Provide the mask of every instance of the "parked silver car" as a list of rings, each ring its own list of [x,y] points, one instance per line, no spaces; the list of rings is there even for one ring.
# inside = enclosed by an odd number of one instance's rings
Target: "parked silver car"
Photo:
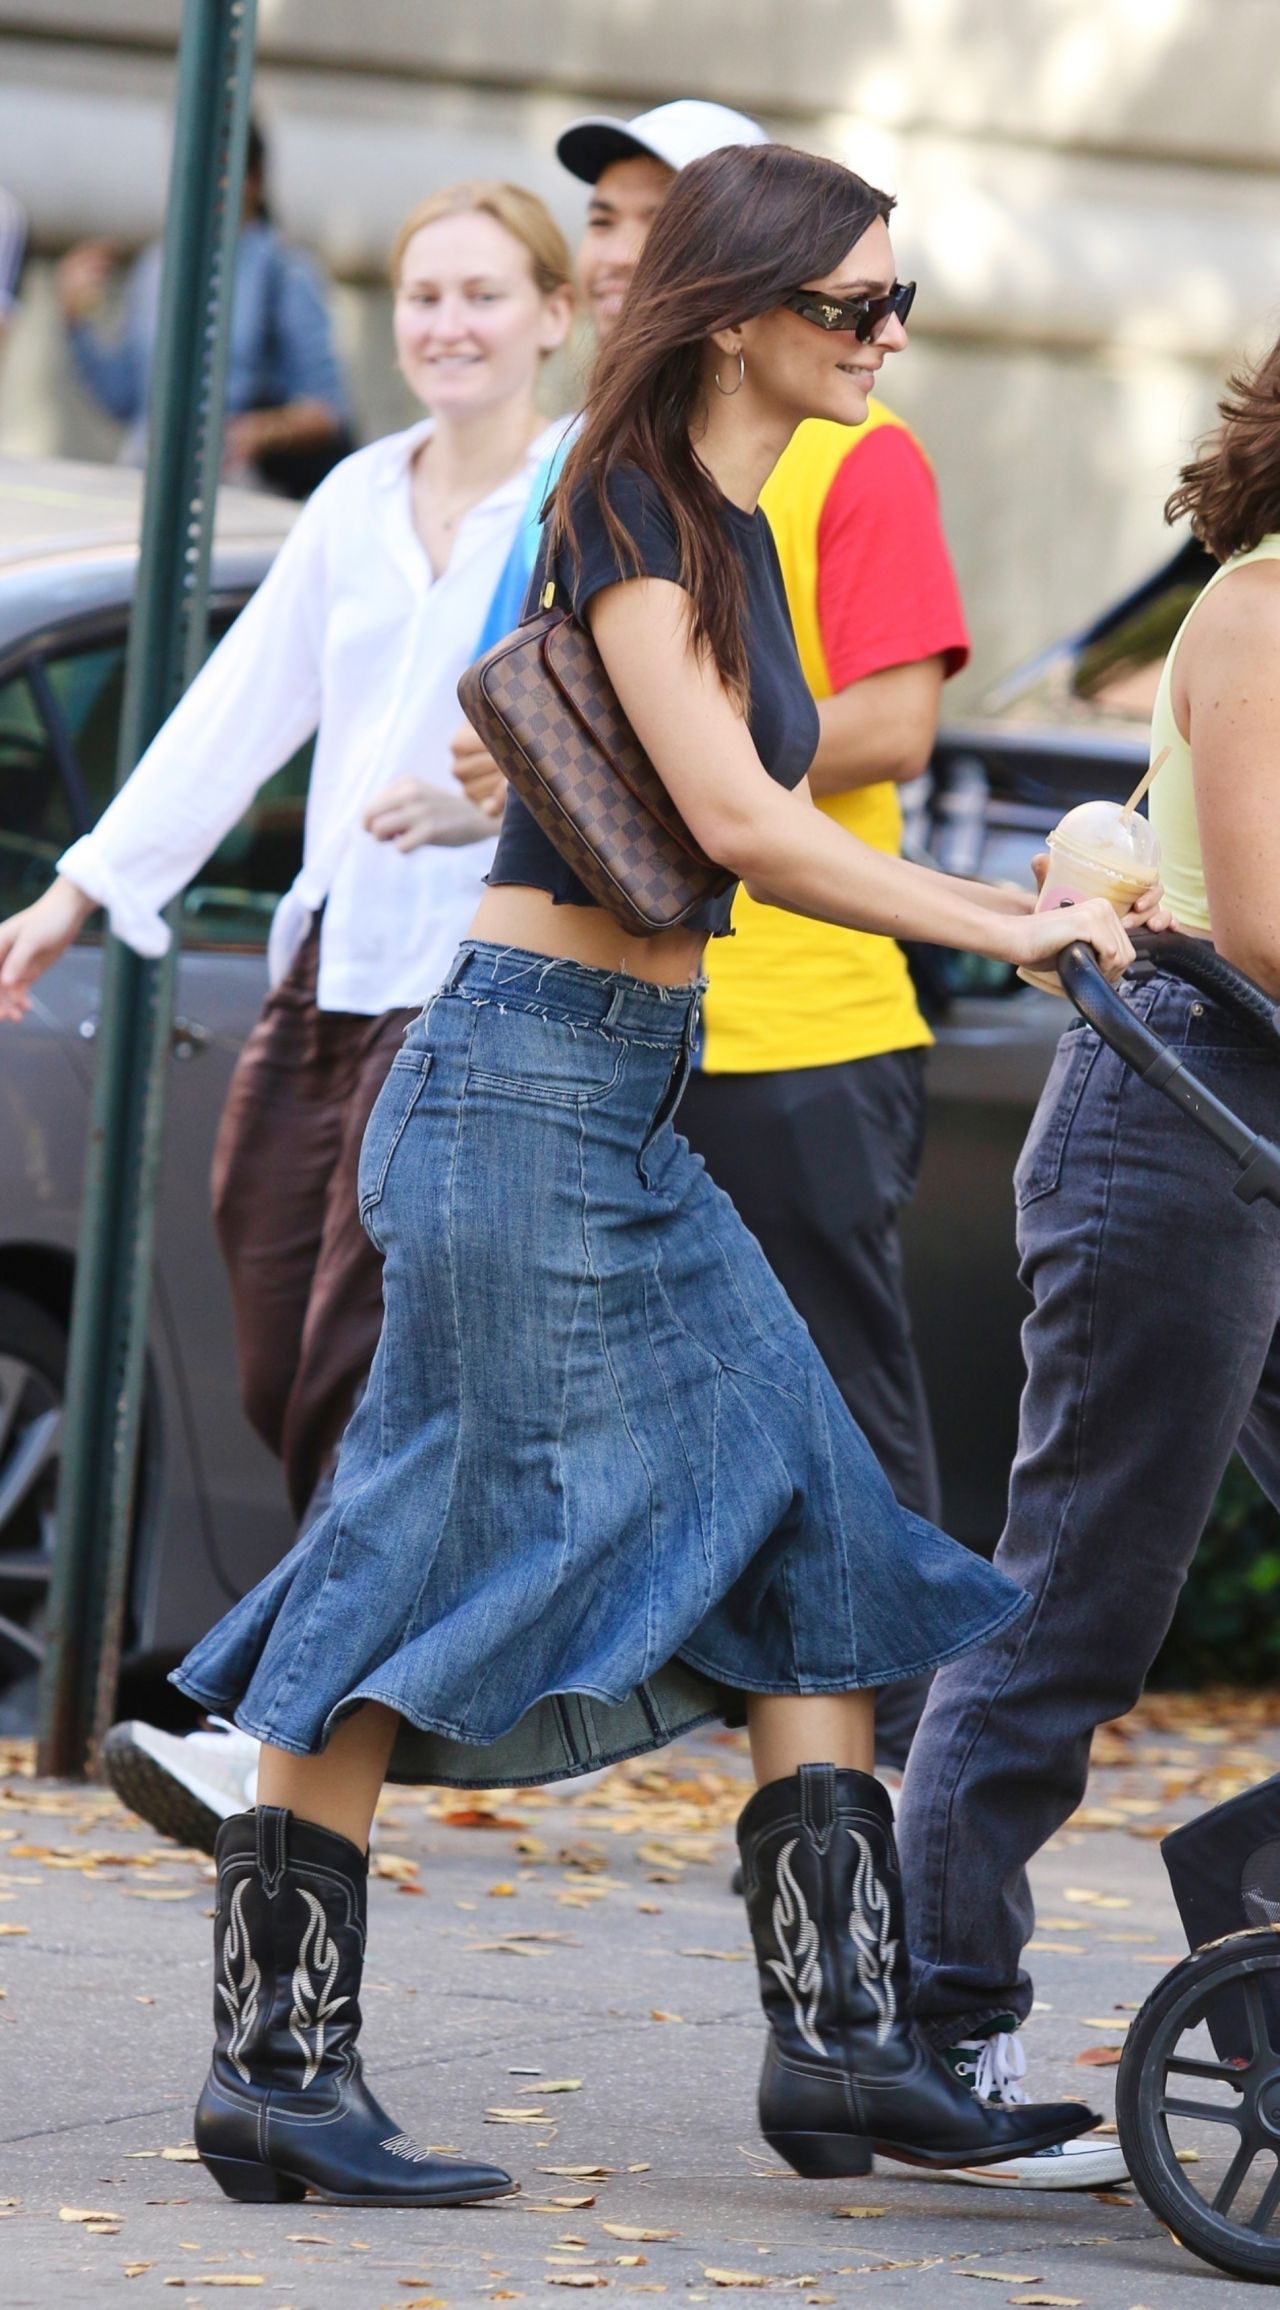
[[[157,1700],[149,1685],[286,1547],[291,1531],[278,1467],[246,1426],[238,1401],[229,1296],[209,1218],[208,1175],[214,1133],[236,1055],[263,999],[269,917],[297,870],[309,752],[306,748],[268,785],[186,893],[159,1210],[144,1438],[126,1653],[132,1701]],[[1021,1375],[1011,1182],[1014,1160],[1064,1016],[1060,1005],[977,960],[928,954],[915,958],[937,1023],[925,1176],[905,1234],[913,1305],[939,1438],[949,1525],[961,1536],[988,1547],[1000,1529]],[[100,813],[114,785],[125,644],[140,515],[139,477],[116,469],[0,460],[0,916],[40,893],[61,850]],[[100,941],[89,936],[41,983],[32,1017],[0,1034],[0,1725],[29,1721],[48,1581],[60,1419],[100,977]],[[1013,686],[1000,716],[944,733],[930,778],[912,795],[911,838],[954,870],[1026,876],[1028,858],[1065,805],[1090,793],[1125,793],[1145,757],[1149,668],[1162,651],[1180,595],[1163,584],[1123,607],[1111,642],[1107,620]],[[261,578],[290,521],[288,506],[228,491],[220,500],[213,589],[215,639]]]

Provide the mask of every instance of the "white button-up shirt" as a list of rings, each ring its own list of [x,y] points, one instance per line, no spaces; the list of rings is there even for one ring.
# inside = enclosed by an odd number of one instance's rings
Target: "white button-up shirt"
[[[371,1015],[422,1004],[439,983],[475,910],[495,847],[494,838],[454,847],[424,845],[406,854],[366,833],[359,821],[372,795],[407,773],[458,795],[448,745],[462,719],[455,685],[471,659],[539,464],[563,431],[562,419],[533,441],[523,467],[462,517],[447,568],[436,578],[412,522],[410,459],[432,428],[428,420],[344,459],[305,505],[267,575],[95,827],[63,856],[58,869],[107,909],[113,931],[142,955],[159,956],[170,941],[160,910],[189,882],[265,783],[313,732],[318,732],[306,808],[303,866],[273,921],[268,954],[273,985],[285,974],[315,909],[324,902],[318,989],[320,1008]]]

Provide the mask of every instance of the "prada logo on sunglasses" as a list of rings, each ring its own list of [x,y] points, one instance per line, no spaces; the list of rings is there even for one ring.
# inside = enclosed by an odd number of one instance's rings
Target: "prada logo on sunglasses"
[[[834,326],[841,318],[841,308],[837,305],[821,303],[819,309],[828,325]]]

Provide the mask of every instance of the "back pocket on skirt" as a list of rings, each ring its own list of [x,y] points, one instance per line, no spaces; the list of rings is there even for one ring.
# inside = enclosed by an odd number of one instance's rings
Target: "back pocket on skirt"
[[[383,1250],[373,1222],[384,1193],[391,1163],[401,1137],[421,1097],[432,1062],[432,1053],[424,1051],[404,1051],[397,1055],[373,1109],[363,1138],[358,1169],[358,1198],[361,1223],[376,1249]]]

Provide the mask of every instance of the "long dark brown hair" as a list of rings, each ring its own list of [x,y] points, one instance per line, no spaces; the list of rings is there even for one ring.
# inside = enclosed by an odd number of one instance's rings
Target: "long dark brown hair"
[[[1166,503],[1165,516],[1169,522],[1189,513],[1194,533],[1220,562],[1256,546],[1263,536],[1280,530],[1280,340],[1254,369],[1234,374],[1218,407],[1221,426],[1182,470],[1179,484]]]
[[[702,351],[710,333],[771,311],[791,291],[832,271],[876,219],[887,219],[894,201],[839,164],[781,145],[724,148],[681,170],[648,235],[621,314],[600,352],[589,390],[584,428],[567,461],[554,500],[553,550],[563,542],[576,558],[572,505],[575,493],[588,483],[623,567],[640,568],[635,542],[609,500],[609,477],[623,464],[639,469],[654,484],[676,525],[682,582],[691,597],[693,645],[709,654],[730,692],[745,706],[749,685],[743,628],[744,582],[719,515],[720,494],[689,439],[702,388]]]

